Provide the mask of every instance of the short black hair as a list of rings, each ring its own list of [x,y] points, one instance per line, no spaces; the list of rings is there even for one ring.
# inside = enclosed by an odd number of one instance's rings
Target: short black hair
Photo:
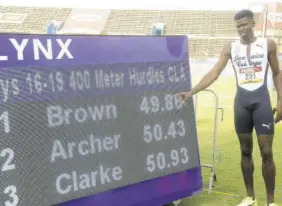
[[[238,20],[246,17],[249,18],[253,20],[254,18],[254,13],[250,10],[241,10],[237,12],[234,16],[234,21],[237,21]]]

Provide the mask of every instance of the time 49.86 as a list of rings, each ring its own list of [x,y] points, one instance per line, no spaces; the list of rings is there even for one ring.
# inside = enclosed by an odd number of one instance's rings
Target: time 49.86
[[[168,94],[163,97],[154,96],[146,97],[148,96],[143,97],[140,107],[140,111],[145,113],[146,114],[156,113],[161,112],[166,112],[171,111],[177,109],[181,109],[182,107],[182,105],[181,100],[179,96],[176,96]]]

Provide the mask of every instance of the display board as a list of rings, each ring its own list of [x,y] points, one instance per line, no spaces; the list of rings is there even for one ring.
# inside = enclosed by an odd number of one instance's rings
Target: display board
[[[47,206],[60,204],[65,206],[80,205],[112,205],[121,200],[123,205],[156,205],[190,195],[201,190],[202,186],[195,120],[192,99],[187,106],[182,106],[180,98],[174,95],[176,92],[188,90],[191,86],[186,37],[157,37],[83,36],[22,35],[2,34],[0,38],[0,137],[0,203],[6,206]]]

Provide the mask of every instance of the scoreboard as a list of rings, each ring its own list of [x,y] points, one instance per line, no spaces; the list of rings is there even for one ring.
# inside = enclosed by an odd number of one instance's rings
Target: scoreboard
[[[1,34],[0,39],[0,166],[0,204],[6,206],[42,206],[59,205],[64,206],[85,205],[112,205],[117,202],[127,205],[159,205],[201,191],[202,185],[196,127],[192,99],[190,99],[187,106],[182,106],[180,98],[174,95],[176,92],[185,91],[191,88],[187,43],[186,36],[158,37],[84,36],[20,35]]]

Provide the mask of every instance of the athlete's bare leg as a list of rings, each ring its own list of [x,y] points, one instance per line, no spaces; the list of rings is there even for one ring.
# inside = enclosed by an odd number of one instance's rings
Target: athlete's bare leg
[[[262,160],[262,172],[265,183],[267,195],[267,204],[274,203],[275,182],[276,170],[275,164],[273,158],[273,152],[272,148],[273,140],[273,135],[261,135],[258,137],[258,141],[260,149]]]
[[[240,142],[241,154],[241,168],[248,197],[253,197],[255,200],[254,187],[253,179],[254,167],[252,155],[253,149],[253,141],[252,134],[239,134],[238,137]]]

